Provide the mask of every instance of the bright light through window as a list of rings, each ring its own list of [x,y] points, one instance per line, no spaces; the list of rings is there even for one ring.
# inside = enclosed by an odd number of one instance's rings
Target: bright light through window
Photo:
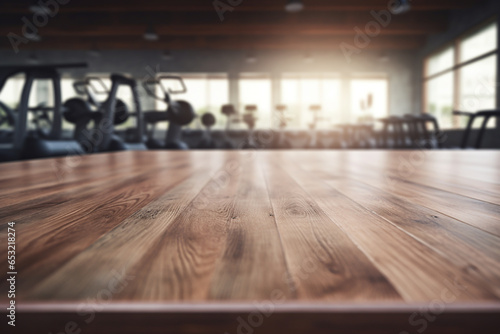
[[[427,64],[427,70],[426,72],[427,76],[430,76],[451,68],[453,67],[454,63],[454,59],[455,55],[453,47],[450,47],[428,59]]]
[[[453,72],[449,73],[427,81],[426,86],[426,99],[427,103],[425,112],[435,116],[439,121],[442,128],[449,128],[453,127],[453,118],[452,114],[453,108],[453,85],[454,79]]]
[[[470,60],[487,53],[493,51],[497,48],[497,26],[496,22],[491,24],[485,28],[474,34],[468,37],[463,39],[460,45],[460,61],[463,62]]]
[[[308,109],[313,105],[319,105],[322,107],[321,114],[321,121],[317,124],[317,128],[329,128],[333,124],[339,123],[341,118],[340,112],[341,94],[341,83],[335,74],[284,74],[281,83],[281,103],[287,106],[287,116],[291,118],[288,122],[288,128],[307,129],[313,120],[313,113]]]
[[[465,67],[460,70],[460,93],[459,110],[473,112],[481,110],[490,110],[495,109],[496,103],[496,81],[497,55],[489,57]],[[456,122],[461,127],[465,127],[467,120],[465,117],[459,117]],[[494,127],[496,121],[493,117],[487,126]],[[478,120],[473,127],[479,127],[482,120]]]
[[[388,79],[353,79],[350,86],[351,94],[351,109],[350,122],[370,122],[374,120],[388,116]]]
[[[1,101],[11,108],[16,109],[18,108],[20,101],[21,95],[25,80],[24,75],[13,77],[8,79],[0,93],[0,101]]]
[[[250,105],[257,105],[257,117],[256,128],[268,128],[272,127],[271,111],[273,111],[272,104],[272,90],[271,79],[266,74],[241,74],[239,82],[239,97],[240,107],[239,112],[244,114],[245,106]]]

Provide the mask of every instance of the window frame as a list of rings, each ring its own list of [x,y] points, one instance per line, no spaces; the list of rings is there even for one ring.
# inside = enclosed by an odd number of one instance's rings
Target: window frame
[[[449,73],[453,73],[453,95],[452,106],[453,110],[459,110],[460,106],[461,93],[460,89],[461,79],[461,69],[465,67],[479,62],[493,56],[497,56],[497,63],[500,61],[498,60],[500,47],[499,43],[500,37],[500,25],[498,21],[498,17],[495,16],[468,30],[452,40],[446,43],[425,57],[422,68],[422,101],[421,113],[423,114],[428,112],[427,108],[428,104],[427,83],[432,80],[445,75]],[[497,44],[495,49],[465,61],[461,61],[461,43],[466,39],[478,33],[493,24],[496,24],[497,32]],[[451,47],[453,49],[454,55],[454,60],[452,66],[431,75],[427,75],[429,63],[430,59]],[[459,116],[453,116],[451,130],[457,129],[458,119]],[[498,90],[496,87],[495,102],[495,109],[498,105]],[[498,81],[499,68],[497,68],[495,75]]]

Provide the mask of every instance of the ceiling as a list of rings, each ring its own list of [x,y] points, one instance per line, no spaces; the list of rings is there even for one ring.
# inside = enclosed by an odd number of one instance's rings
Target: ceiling
[[[241,3],[223,12],[223,22],[213,5],[213,0],[149,0],[135,1],[113,0],[57,0],[63,3],[54,17],[47,17],[46,24],[37,28],[42,40],[19,44],[19,50],[44,49],[74,49],[78,50],[99,49],[228,49],[259,50],[263,49],[304,50],[338,49],[341,44],[374,49],[417,49],[424,43],[426,36],[444,31],[447,27],[449,11],[453,9],[467,9],[477,4],[477,0],[413,0],[411,12],[400,15],[392,15],[390,23],[368,41],[355,45],[356,27],[363,31],[368,23],[374,21],[371,11],[387,10],[388,0],[303,0],[306,9],[298,13],[288,13],[284,11],[285,0],[220,0],[224,4]],[[39,1],[21,0],[3,0],[0,4],[0,34],[5,37],[0,40],[0,49],[12,48],[8,33],[21,35],[24,22],[34,23],[34,16],[28,6]],[[156,41],[145,41],[142,35],[151,24],[160,38]]]

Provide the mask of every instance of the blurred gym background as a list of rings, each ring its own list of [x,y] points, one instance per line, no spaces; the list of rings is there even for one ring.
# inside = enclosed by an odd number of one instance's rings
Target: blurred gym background
[[[498,109],[498,1],[447,0],[439,1],[381,1],[373,0],[345,1],[306,0],[302,1],[198,1],[148,1],[6,0],[0,4],[0,29],[3,36],[0,43],[0,157],[2,161],[129,149],[402,149],[500,148]],[[105,130],[100,127],[106,120],[114,124]]]

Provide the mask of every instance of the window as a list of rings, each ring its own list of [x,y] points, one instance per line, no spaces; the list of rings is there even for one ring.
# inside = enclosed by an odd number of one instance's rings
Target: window
[[[246,105],[257,105],[257,117],[256,128],[270,128],[272,125],[272,86],[270,76],[266,74],[240,74],[239,85],[239,112],[244,113]]]
[[[453,110],[453,93],[454,77],[452,72],[451,72],[435,78],[427,82],[427,99],[428,103],[426,112],[435,116],[439,120],[441,128],[452,128],[453,124],[452,122],[453,118],[452,114]]]
[[[497,58],[497,35],[498,31],[497,22],[492,22],[475,31],[456,40],[453,45],[440,52],[433,55],[426,59],[424,78],[424,90],[425,94],[424,111],[437,117],[441,124],[442,128],[463,128],[468,121],[467,117],[453,116],[453,110],[474,112],[496,108],[496,88]],[[492,119],[488,126],[494,128],[496,120]],[[478,127],[480,122],[473,126]]]
[[[19,105],[21,97],[22,91],[25,81],[25,75],[17,75],[19,76],[10,77],[6,82],[0,93],[0,100],[8,106],[13,109],[17,109]]]
[[[189,102],[193,107],[196,113],[200,116],[206,112],[210,112],[216,116],[216,123],[213,128],[224,128],[226,123],[226,118],[221,112],[221,107],[225,104],[229,104],[229,82],[226,74],[210,73],[211,74],[203,73],[198,74],[194,73],[181,73],[176,75],[182,77],[187,88],[187,92],[183,94],[176,94],[172,96],[172,100],[184,100]],[[188,126],[188,128],[200,128],[203,126],[199,122],[199,117]],[[167,106],[161,101],[156,101],[156,110],[165,110]],[[166,123],[163,123],[159,128],[166,128]],[[158,94],[161,94],[161,90],[158,86]]]
[[[476,58],[480,56],[488,53],[497,49],[497,24],[495,23],[489,25],[485,28],[463,39],[460,44],[460,61],[463,62]]]
[[[22,91],[24,85],[25,79],[25,75],[21,75],[13,77],[8,79],[0,92],[0,101],[6,104],[9,108],[13,109],[17,109],[19,105]],[[0,125],[0,129],[5,129],[11,127],[6,123]]]
[[[317,124],[317,128],[324,128],[340,122],[341,118],[341,82],[339,78],[336,74],[283,74],[281,81],[281,103],[287,106],[287,115],[290,119],[287,125],[291,128],[308,129],[313,119],[313,114],[309,110],[310,106],[314,105],[318,105],[322,106],[321,115],[321,121]]]
[[[388,115],[388,79],[380,77],[382,78],[366,78],[352,79],[350,84],[351,98],[351,113],[349,118],[350,122],[370,122]]]
[[[53,84],[51,80],[40,79],[34,81],[30,93],[29,106],[34,107],[43,104],[50,107],[54,105],[54,95]],[[22,91],[25,83],[25,74],[9,78],[5,85],[0,93],[0,100],[13,109],[18,109],[21,98]],[[61,78],[61,84],[62,102],[76,95],[72,85],[74,80],[70,78]],[[34,129],[33,114],[29,112],[28,117],[28,129]],[[63,119],[63,129],[71,129],[74,127]]]
[[[453,67],[454,66],[455,52],[454,47],[450,47],[428,59],[427,66],[427,75],[431,76]]]

